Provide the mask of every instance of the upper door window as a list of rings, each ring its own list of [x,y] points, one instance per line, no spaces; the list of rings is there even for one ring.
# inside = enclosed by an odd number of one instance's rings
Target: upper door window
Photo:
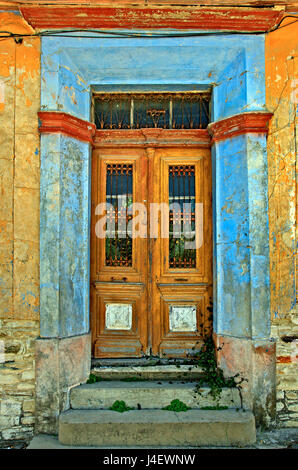
[[[209,122],[209,114],[210,93],[182,92],[180,93],[114,93],[99,93],[94,96],[94,118],[97,129],[129,129],[152,128],[179,129],[206,129]]]

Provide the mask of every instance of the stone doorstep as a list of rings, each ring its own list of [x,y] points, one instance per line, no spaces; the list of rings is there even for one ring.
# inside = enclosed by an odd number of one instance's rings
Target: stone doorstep
[[[147,445],[197,446],[201,445],[218,446],[243,446],[255,443],[256,437],[255,419],[251,411],[244,411],[227,410],[215,411],[191,410],[179,413],[153,409],[155,410],[136,410],[120,413],[108,410],[69,410],[61,414],[59,420],[59,442],[64,445],[85,446],[114,446]]]
[[[209,393],[211,388],[206,387],[202,387],[199,395],[195,389],[195,383],[167,382],[155,382],[151,381],[139,382],[104,381],[91,384],[86,384],[75,387],[71,390],[70,397],[71,409],[108,409],[117,400],[124,400],[127,405],[137,409],[139,404],[142,409],[160,409],[170,404],[172,400],[179,399],[192,409],[196,409],[207,406],[213,406],[217,404],[231,408],[240,408],[241,404],[239,392],[237,388],[225,388],[223,389],[219,400],[215,402]]]
[[[118,380],[127,378],[140,377],[143,379],[154,380],[188,380],[201,378],[203,374],[202,368],[194,365],[162,365],[158,366],[117,366],[109,367],[111,366],[94,367],[91,369],[91,373],[102,378]]]
[[[195,358],[174,358],[152,357],[124,358],[120,357],[118,358],[92,358],[91,363],[93,367],[117,367],[124,366],[128,367],[133,366],[157,366],[184,365],[190,365],[195,366],[197,362]]]

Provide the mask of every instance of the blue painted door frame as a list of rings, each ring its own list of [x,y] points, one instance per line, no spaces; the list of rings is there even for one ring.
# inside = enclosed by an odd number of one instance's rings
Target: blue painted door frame
[[[264,39],[263,35],[215,35],[205,37],[145,39],[81,38],[42,38],[42,77],[41,110],[62,111],[86,120],[90,120],[92,86],[107,89],[114,87],[131,89],[142,86],[174,90],[183,87],[198,89],[212,87],[212,121],[217,121],[240,113],[265,111]],[[262,134],[246,134],[215,143],[212,149],[213,179],[214,266],[214,330],[216,334],[251,339],[269,339],[270,333],[269,246],[266,137]],[[89,241],[90,219],[90,145],[62,135],[43,134],[41,138],[41,172],[40,241],[41,266],[40,275],[40,298],[41,338],[66,337],[85,334],[89,331]]]

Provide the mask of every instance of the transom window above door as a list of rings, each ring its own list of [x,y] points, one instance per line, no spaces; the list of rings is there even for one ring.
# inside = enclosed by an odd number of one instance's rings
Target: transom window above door
[[[210,113],[209,109],[210,99],[210,93],[202,92],[182,92],[176,93],[162,92],[138,93],[98,93],[94,94],[93,99],[94,121],[98,129],[124,129],[158,128],[173,129],[206,129],[210,121]]]

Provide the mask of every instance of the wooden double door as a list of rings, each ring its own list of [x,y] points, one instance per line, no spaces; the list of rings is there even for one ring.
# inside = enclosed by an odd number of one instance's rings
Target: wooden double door
[[[94,148],[92,160],[91,270],[91,315],[93,356],[99,358],[155,356],[164,357],[185,357],[194,353],[200,346],[205,336],[211,334],[212,316],[212,227],[211,204],[211,166],[209,149],[197,147],[114,147]]]

